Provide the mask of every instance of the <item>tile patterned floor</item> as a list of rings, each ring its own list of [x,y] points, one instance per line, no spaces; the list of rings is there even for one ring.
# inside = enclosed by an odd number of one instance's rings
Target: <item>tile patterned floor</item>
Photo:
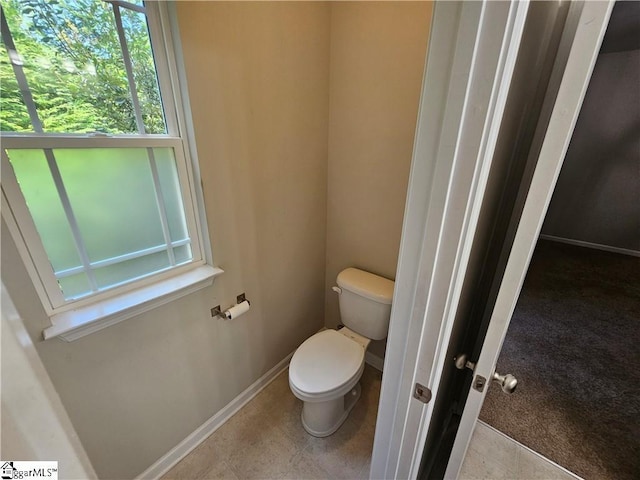
[[[264,479],[361,479],[368,478],[381,380],[381,373],[366,364],[361,382],[362,396],[341,428],[334,434],[325,438],[315,438],[305,432],[300,421],[302,402],[293,396],[288,386],[288,369],[281,374],[248,404],[166,474],[163,478],[179,480],[204,479],[229,479],[233,480]]]
[[[368,479],[382,373],[367,365],[361,381],[362,395],[344,425],[334,434],[326,438],[315,438],[305,432],[300,421],[302,402],[293,396],[288,385],[288,369],[282,373],[258,395],[164,476],[163,480],[204,480],[226,479],[233,480],[266,479]],[[574,476],[485,424],[478,422],[459,478],[463,480],[488,479],[514,479],[577,480]]]
[[[477,422],[476,427],[459,476],[460,480],[490,479],[495,480],[505,479],[538,480],[579,480],[579,478],[501,433],[482,422]]]

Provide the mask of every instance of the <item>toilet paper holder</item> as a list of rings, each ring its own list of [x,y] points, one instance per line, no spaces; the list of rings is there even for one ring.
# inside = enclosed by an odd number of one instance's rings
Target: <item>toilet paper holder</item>
[[[218,316],[219,317],[226,319],[226,317],[223,310],[222,312],[222,310],[220,305],[218,305],[212,308],[211,309],[211,316],[214,317]],[[244,292],[236,296],[236,304],[239,304],[245,301],[250,305],[250,301],[246,299],[246,296]]]

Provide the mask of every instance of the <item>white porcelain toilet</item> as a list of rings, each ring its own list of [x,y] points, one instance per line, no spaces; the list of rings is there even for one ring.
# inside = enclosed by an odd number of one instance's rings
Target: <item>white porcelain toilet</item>
[[[304,402],[302,414],[302,423],[306,431],[316,437],[329,436],[341,426],[360,396],[359,381],[363,373],[365,353],[371,340],[386,339],[389,323],[394,282],[385,278],[354,268],[346,268],[337,277],[338,287],[332,287],[339,295],[341,320],[345,327],[339,330],[324,330],[307,339],[295,352],[289,365],[289,384],[294,395]]]

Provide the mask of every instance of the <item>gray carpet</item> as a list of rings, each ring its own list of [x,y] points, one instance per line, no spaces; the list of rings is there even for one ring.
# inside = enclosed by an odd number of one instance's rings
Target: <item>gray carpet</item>
[[[546,241],[539,241],[497,365],[499,373],[513,373],[519,380],[518,390],[512,395],[503,394],[496,384],[489,389],[480,417],[485,422],[585,479],[640,479],[640,258],[605,252]]]

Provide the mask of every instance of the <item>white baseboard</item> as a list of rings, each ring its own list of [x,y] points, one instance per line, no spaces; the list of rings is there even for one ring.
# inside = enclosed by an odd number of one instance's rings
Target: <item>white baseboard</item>
[[[384,364],[384,359],[372,354],[373,353],[367,352],[365,354],[365,362],[382,373]]]
[[[211,417],[182,441],[142,473],[135,479],[157,479],[167,472],[182,459],[213,433],[238,411],[249,402],[280,374],[288,365],[293,354],[292,352],[236,397],[232,401]]]
[[[579,240],[569,239],[543,234],[539,235],[540,240],[541,239],[562,243],[605,251],[627,255],[638,257],[640,257],[640,251],[593,243]]]

